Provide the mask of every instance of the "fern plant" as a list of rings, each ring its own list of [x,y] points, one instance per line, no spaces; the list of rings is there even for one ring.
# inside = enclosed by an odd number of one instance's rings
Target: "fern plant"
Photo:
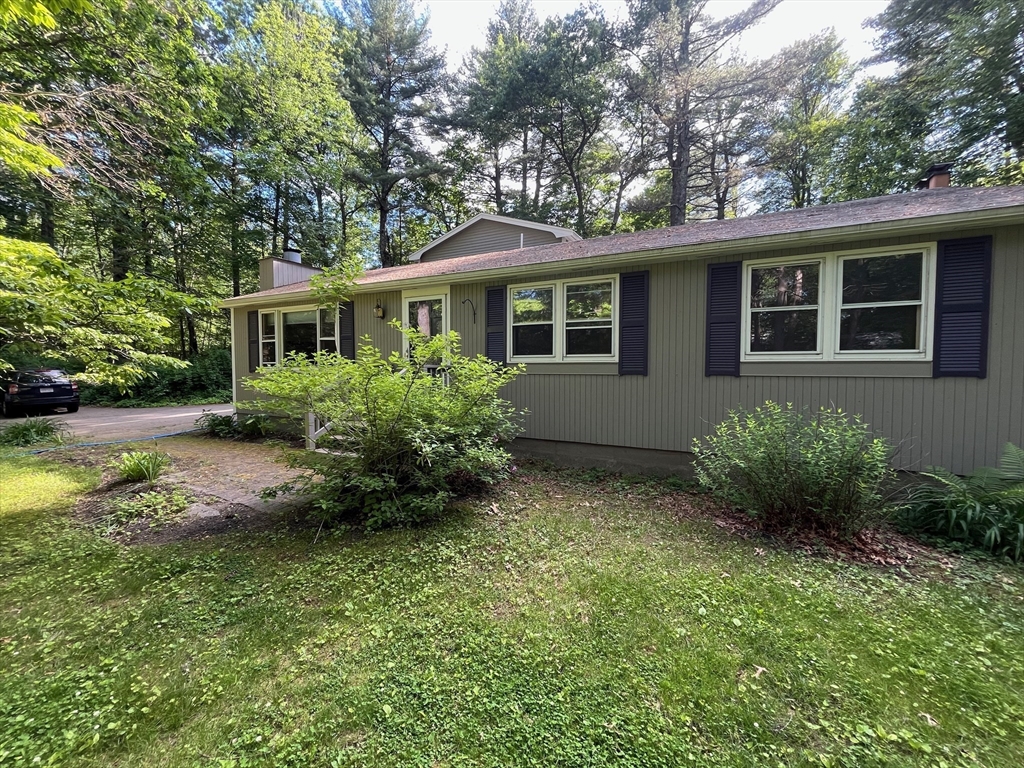
[[[962,478],[942,468],[931,468],[923,474],[932,481],[917,486],[910,493],[902,510],[904,522],[912,529],[942,536],[951,540],[964,542],[1017,561],[1024,560],[1024,449],[1007,442],[997,468],[983,467]]]

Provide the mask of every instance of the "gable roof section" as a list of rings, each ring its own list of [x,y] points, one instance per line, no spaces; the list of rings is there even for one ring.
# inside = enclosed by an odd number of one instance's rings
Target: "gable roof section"
[[[548,232],[554,236],[569,241],[577,241],[582,239],[575,231],[562,227],[491,214],[482,213],[475,216],[441,236],[432,241],[427,245],[410,255],[409,259],[412,264],[420,261],[423,255],[436,246],[465,231],[480,221],[488,221]]]
[[[639,261],[703,258],[721,254],[855,238],[925,234],[937,227],[1019,224],[1024,222],[1024,186],[1011,187],[934,189],[727,220],[694,222],[680,226],[500,252],[468,255],[452,259],[418,263],[369,271],[357,281],[357,292],[399,289],[408,285],[504,278],[519,273],[609,267]],[[308,292],[308,281],[226,300],[225,306],[255,303],[281,295]]]

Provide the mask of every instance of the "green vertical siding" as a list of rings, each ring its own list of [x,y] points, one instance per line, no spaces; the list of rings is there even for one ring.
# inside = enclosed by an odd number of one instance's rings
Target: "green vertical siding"
[[[506,389],[507,398],[528,411],[525,436],[538,439],[674,451],[690,451],[693,439],[706,434],[734,407],[753,408],[768,399],[816,407],[834,405],[863,416],[870,425],[900,446],[898,465],[912,470],[935,464],[960,472],[996,462],[1003,443],[1024,441],[1024,225],[987,230],[936,232],[933,236],[846,241],[825,246],[782,249],[744,254],[743,259],[769,258],[990,234],[994,235],[993,272],[988,379],[930,378],[928,364],[863,363],[854,376],[848,366],[809,368],[807,363],[744,365],[742,377],[704,377],[706,260],[633,265],[651,272],[649,376],[616,376],[614,367],[561,365],[554,369],[535,365]],[[450,285],[449,325],[460,334],[466,354],[483,353],[485,337],[485,287],[529,280],[534,276],[525,270],[519,279]],[[389,319],[401,315],[401,291],[390,291],[356,296],[356,331],[387,353],[401,348],[401,335],[372,313],[379,299]],[[246,307],[233,309],[236,374],[247,375]],[[547,278],[556,279],[609,273],[605,270],[574,270]],[[310,302],[302,299],[280,303],[282,307]],[[242,395],[236,383],[235,399]]]
[[[481,220],[466,229],[432,248],[422,255],[421,260],[425,262],[452,258],[472,254],[486,253],[517,249],[521,246],[528,247],[559,242],[559,238],[550,232],[529,227],[521,227],[506,223]]]
[[[830,376],[786,375],[787,363],[777,363],[777,374],[710,378],[703,376],[706,261],[651,264],[651,371],[648,377],[528,373],[509,386],[507,395],[516,405],[530,410],[525,436],[540,439],[688,452],[694,438],[708,433],[733,407],[753,408],[768,399],[814,407],[834,405],[857,414],[900,446],[898,465],[913,470],[935,463],[963,473],[983,464],[994,464],[1005,441],[1024,442],[1024,290],[1024,226],[995,230],[989,376],[984,379],[885,376],[885,367],[863,363],[864,376]],[[816,251],[830,251],[918,242],[926,238],[910,238],[850,242],[821,248],[753,253],[744,258],[764,258]],[[941,232],[934,239],[970,236],[986,232]]]

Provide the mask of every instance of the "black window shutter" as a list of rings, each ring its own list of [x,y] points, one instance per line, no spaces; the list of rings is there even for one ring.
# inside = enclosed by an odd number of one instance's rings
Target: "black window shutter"
[[[990,299],[992,237],[981,237],[942,241],[938,242],[933,367],[933,377],[955,376],[985,378],[987,373],[987,355]]]
[[[506,286],[495,286],[486,288],[486,331],[485,356],[489,359],[503,364],[506,360]]]
[[[338,344],[338,352],[343,357],[354,360],[356,356],[356,346],[354,316],[354,302],[347,301],[339,303]]]
[[[644,271],[620,273],[620,317],[619,340],[619,375],[648,375],[649,315],[649,271]]]
[[[740,354],[742,319],[741,296],[742,262],[708,264],[707,273],[706,346],[705,353],[705,376],[740,376]]]
[[[260,337],[259,314],[258,310],[254,310],[247,313],[248,343],[248,369],[249,373],[255,372],[260,365]]]

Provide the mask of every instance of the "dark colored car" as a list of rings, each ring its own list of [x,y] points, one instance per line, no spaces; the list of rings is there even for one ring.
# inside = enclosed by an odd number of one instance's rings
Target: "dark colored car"
[[[77,384],[69,379],[64,371],[56,369],[40,369],[28,371],[0,372],[0,388],[2,392],[0,407],[4,416],[9,417],[17,416],[30,411],[41,411],[53,408],[66,408],[68,413],[76,413],[79,409],[79,389]]]

